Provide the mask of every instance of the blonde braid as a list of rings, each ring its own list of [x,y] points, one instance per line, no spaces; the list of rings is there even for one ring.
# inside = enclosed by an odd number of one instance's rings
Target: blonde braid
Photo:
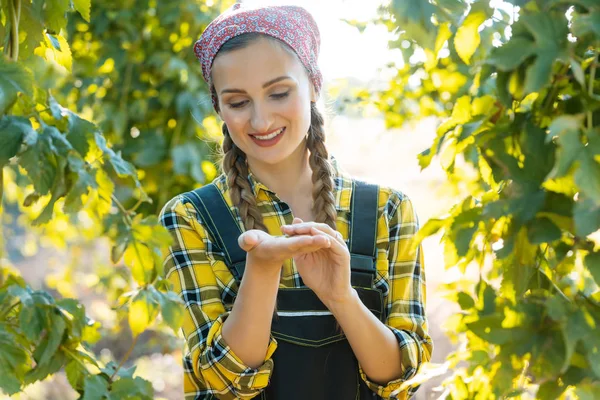
[[[230,189],[231,197],[233,204],[238,207],[242,221],[246,230],[257,229],[268,232],[263,220],[262,215],[257,206],[256,201],[250,183],[247,178],[249,173],[245,153],[238,148],[232,140],[227,127],[224,122],[222,129],[224,137],[222,148],[224,155],[222,159],[222,169],[227,177],[227,182]]]
[[[313,193],[313,212],[317,222],[322,222],[328,225],[336,231],[336,222],[337,214],[335,206],[335,199],[333,195],[333,185],[334,187],[332,166],[330,165],[328,152],[325,146],[324,121],[314,102],[311,102],[311,124],[307,142],[307,146],[310,152],[309,163],[312,170]]]

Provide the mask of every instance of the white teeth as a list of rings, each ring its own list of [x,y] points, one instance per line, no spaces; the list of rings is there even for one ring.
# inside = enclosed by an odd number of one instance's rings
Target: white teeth
[[[284,128],[281,128],[281,129],[268,135],[263,135],[259,136],[259,135],[254,136],[256,139],[261,140],[269,140],[274,138],[283,132]]]

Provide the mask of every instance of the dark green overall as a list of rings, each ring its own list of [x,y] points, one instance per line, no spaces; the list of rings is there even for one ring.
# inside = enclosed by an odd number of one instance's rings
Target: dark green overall
[[[272,322],[272,336],[278,340],[278,346],[273,356],[274,367],[268,387],[261,394],[260,399],[309,400],[334,400],[381,399],[371,391],[360,377],[357,360],[345,336],[337,326],[335,318],[310,288],[280,288],[277,295],[277,312]],[[380,321],[383,317],[383,297],[381,292],[373,288],[376,269],[376,232],[378,209],[378,186],[353,180],[348,247],[351,254],[351,282],[362,301]],[[246,253],[238,245],[238,238],[242,233],[221,193],[213,183],[184,194],[185,202],[191,202],[195,207],[202,222],[209,232],[214,243],[225,254],[226,264],[239,284],[244,273]]]

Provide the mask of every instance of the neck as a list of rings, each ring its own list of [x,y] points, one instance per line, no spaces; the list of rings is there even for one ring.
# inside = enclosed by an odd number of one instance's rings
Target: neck
[[[248,165],[254,176],[268,188],[276,193],[280,199],[287,202],[307,195],[310,199],[312,192],[312,171],[309,164],[309,153],[306,146],[298,146],[298,149],[287,158],[276,165],[263,163],[258,160],[253,159],[248,161]]]

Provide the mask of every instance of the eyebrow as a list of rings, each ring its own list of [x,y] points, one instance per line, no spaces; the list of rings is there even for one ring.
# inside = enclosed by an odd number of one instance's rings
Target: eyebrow
[[[265,88],[278,82],[287,79],[291,79],[291,77],[285,75],[273,79],[263,84],[262,87]],[[245,90],[232,88],[233,89],[225,89],[221,91],[221,94],[228,93],[246,93],[246,91]]]

